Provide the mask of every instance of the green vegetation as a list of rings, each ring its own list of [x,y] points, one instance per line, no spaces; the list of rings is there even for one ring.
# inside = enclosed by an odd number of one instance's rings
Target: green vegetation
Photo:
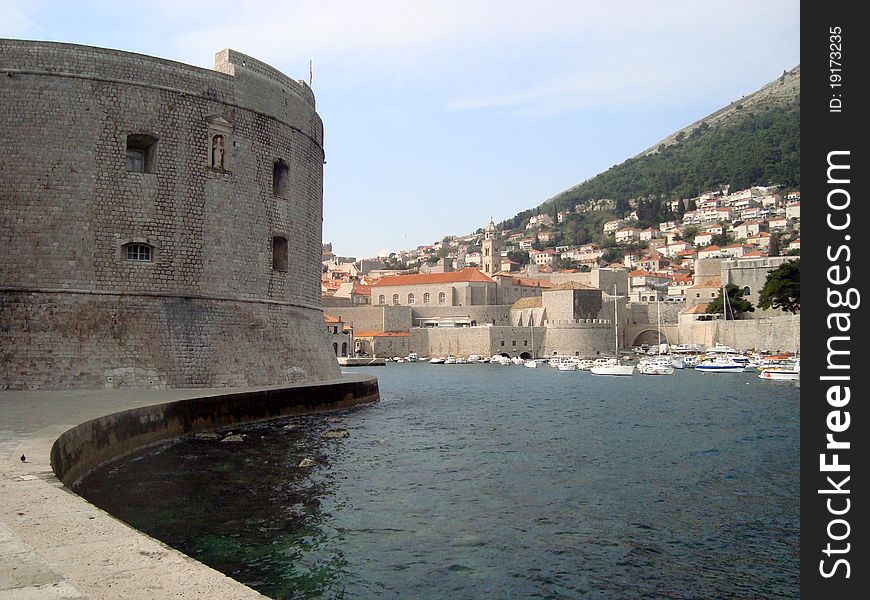
[[[696,128],[694,132],[678,143],[651,155],[632,158],[561,194],[552,200],[558,211],[595,198],[628,199],[646,197],[669,199],[687,198],[728,183],[734,191],[755,185],[778,185],[796,188],[800,187],[800,113],[799,104],[786,110],[776,109],[749,115],[739,123],[719,128]]]
[[[754,307],[750,301],[744,298],[742,289],[734,284],[727,284],[726,289],[729,310],[726,319],[734,319],[741,313],[750,312],[754,312]],[[714,314],[725,313],[722,293],[720,292],[719,296],[709,303],[707,310],[707,314]]]
[[[779,185],[784,188],[800,188],[800,105],[796,102],[788,107],[762,110],[754,113],[747,112],[739,122],[713,127],[703,122],[689,134],[679,138],[676,144],[659,146],[657,153],[632,158],[560,194],[536,208],[524,211],[498,225],[504,229],[518,229],[533,215],[571,210],[562,225],[559,244],[578,244],[602,241],[601,228],[604,222],[625,215],[629,209],[629,200],[636,200],[639,228],[647,227],[682,216],[685,209],[679,206],[675,214],[669,207],[668,200],[688,198],[728,184],[733,191],[756,185]],[[572,212],[576,205],[603,198],[613,199],[612,209],[577,213]]]
[[[759,307],[763,309],[774,308],[790,312],[795,315],[800,309],[800,258],[783,263],[775,269],[771,270],[768,275],[764,286],[760,294]]]

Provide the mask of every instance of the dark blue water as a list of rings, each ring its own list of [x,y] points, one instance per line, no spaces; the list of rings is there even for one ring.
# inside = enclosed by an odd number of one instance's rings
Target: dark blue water
[[[86,479],[77,491],[103,508],[152,535],[274,598],[798,598],[799,486],[799,388],[791,382],[761,382],[754,373],[714,375],[685,370],[668,377],[601,378],[588,373],[482,365],[435,366],[423,363],[390,365],[373,371],[379,378],[382,402],[329,417],[322,415],[235,429],[246,434],[243,444],[190,439],[152,449]],[[318,434],[336,426],[350,430],[347,439],[323,440]],[[310,469],[296,467],[304,457],[316,461]]]

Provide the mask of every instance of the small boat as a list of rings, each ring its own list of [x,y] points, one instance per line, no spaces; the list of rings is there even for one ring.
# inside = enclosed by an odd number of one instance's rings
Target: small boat
[[[769,380],[800,380],[800,361],[798,360],[791,365],[787,365],[764,368],[758,376],[762,379]]]
[[[525,361],[522,359],[518,357],[513,357],[515,358],[510,359],[514,365],[520,365],[524,364]]]
[[[580,359],[577,364],[577,370],[589,371],[594,365],[594,360],[590,359]]]
[[[456,364],[457,360],[455,356],[451,354],[449,354],[445,360],[444,364]]]
[[[538,364],[537,361],[533,360],[530,359],[523,362],[523,366],[529,368],[537,368]]]
[[[473,354],[468,356],[467,361],[469,364],[473,364],[481,362],[481,358],[479,355]]]
[[[721,356],[714,358],[705,360],[698,363],[694,366],[695,370],[706,373],[742,373],[746,370],[744,365],[734,360],[729,356]]]
[[[647,375],[673,375],[675,370],[673,366],[657,360],[651,361],[642,361],[637,366],[637,371],[642,374]]]
[[[467,364],[467,360],[464,358],[459,357],[458,359],[457,357],[454,364]]]
[[[569,360],[567,361],[563,361],[558,364],[557,369],[560,371],[575,371],[577,368],[577,363]]]
[[[408,362],[418,362],[418,355],[415,353],[411,353],[404,359]]]
[[[444,364],[446,359],[442,357],[434,357],[429,360],[430,364]]]
[[[511,359],[507,357],[500,356],[496,359],[495,363],[496,362],[501,366],[509,366],[513,364],[512,360]]]

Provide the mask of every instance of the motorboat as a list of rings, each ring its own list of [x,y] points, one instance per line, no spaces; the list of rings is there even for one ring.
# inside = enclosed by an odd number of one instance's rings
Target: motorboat
[[[798,358],[793,364],[778,366],[764,368],[758,376],[759,378],[767,380],[800,380],[800,362]]]
[[[444,364],[456,364],[457,360],[455,356],[451,354],[449,354],[445,360]]]
[[[577,370],[577,363],[570,360],[560,362],[557,366],[558,371],[573,371]]]
[[[658,360],[651,360],[647,361],[641,361],[637,366],[637,371],[642,374],[647,375],[673,375],[675,370],[673,366]]]
[[[409,354],[406,358],[407,363],[408,362],[418,362],[418,357],[417,353],[409,353]]]
[[[594,360],[590,359],[582,359],[577,362],[577,370],[589,371],[594,365]]]
[[[694,367],[695,370],[706,373],[742,373],[746,370],[744,365],[734,360],[729,356],[719,356],[714,358],[709,358],[697,363]]]
[[[538,364],[536,360],[530,359],[531,360],[526,360],[523,362],[523,366],[529,368],[538,368]]]
[[[473,354],[468,356],[467,361],[468,363],[472,364],[481,362],[481,359],[479,355]]]
[[[446,359],[443,357],[432,357],[429,361],[430,364],[444,364]]]

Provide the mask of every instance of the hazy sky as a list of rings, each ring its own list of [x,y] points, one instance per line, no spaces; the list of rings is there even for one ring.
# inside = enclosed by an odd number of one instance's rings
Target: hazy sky
[[[295,79],[309,79],[309,60],[313,61],[313,87],[325,129],[324,241],[332,241],[337,254],[364,257],[433,242],[446,234],[464,234],[533,206],[658,142],[661,138],[773,80],[799,63],[799,0],[712,1],[576,0],[243,0],[188,0],[135,2],[0,0],[0,37],[60,41],[128,50],[210,68],[216,51],[229,47],[260,59]]]

